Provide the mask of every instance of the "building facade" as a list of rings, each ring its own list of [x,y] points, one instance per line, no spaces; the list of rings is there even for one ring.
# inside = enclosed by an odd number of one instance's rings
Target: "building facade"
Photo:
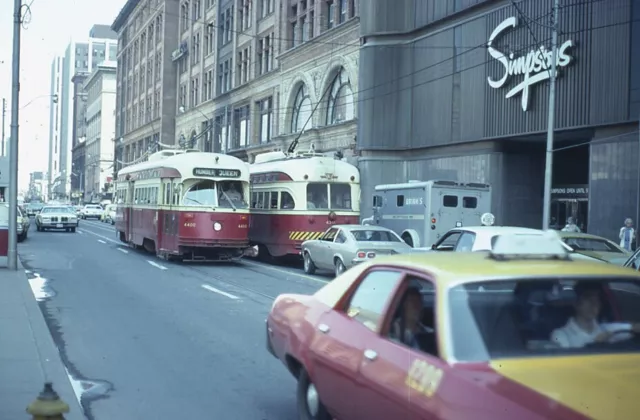
[[[378,184],[413,180],[444,179],[488,183],[493,186],[492,203],[499,224],[541,227],[549,88],[552,0],[512,3],[490,0],[477,0],[453,3],[443,2],[369,0],[360,4],[361,29],[358,145],[363,193],[361,206],[364,217],[371,214],[373,187]],[[569,215],[590,232],[615,239],[625,217],[638,218],[638,117],[640,110],[640,0],[610,0],[606,2],[561,2],[559,24],[558,61],[553,178],[552,215],[561,226]]]
[[[61,104],[59,99],[62,93],[63,80],[62,71],[64,61],[64,57],[55,57],[51,64],[50,96],[55,99],[51,101],[50,112],[49,146],[48,161],[47,195],[52,198],[53,188],[55,183],[59,183],[61,178],[60,157],[60,147],[62,119]]]
[[[31,172],[30,175],[29,186],[27,196],[29,200],[36,201],[43,201],[46,196],[46,182],[44,172]]]
[[[175,142],[175,127],[177,71],[171,59],[172,51],[178,43],[179,35],[179,2],[171,0],[128,0],[111,26],[118,34],[116,129],[116,171],[124,166],[145,160],[148,155],[160,147],[171,147]]]
[[[73,102],[73,106],[74,124],[72,128],[72,134],[73,142],[72,146],[71,185],[71,198],[73,202],[78,202],[82,200],[84,189],[84,170],[85,172],[84,145],[86,138],[86,125],[87,95],[84,89],[84,84],[90,73],[81,71],[76,73],[72,79],[74,89]]]
[[[84,86],[86,94],[86,140],[84,144],[85,159],[84,166],[84,200],[91,202],[100,202],[103,196],[111,192],[111,186],[113,178],[115,129],[116,99],[116,61],[105,61],[97,66],[86,80]]]
[[[278,106],[280,80],[276,58],[279,50],[279,10],[275,0],[252,1],[248,0],[192,0],[181,2],[179,25],[181,35],[172,57],[179,74],[177,83],[178,101],[176,111],[176,133],[178,145],[195,148],[209,152],[225,152],[247,160],[247,150],[261,144],[267,144],[276,133],[276,110]]]
[[[339,153],[347,158],[354,154],[357,131],[356,102],[358,83],[359,33],[358,0],[298,0],[283,2],[280,28],[281,50],[279,57],[281,89],[281,110],[278,114],[279,130],[273,144],[286,151],[294,140],[298,141],[297,149],[306,151],[312,149],[320,153]]]
[[[71,42],[67,47],[61,63],[60,78],[60,94],[58,95],[60,119],[59,140],[50,136],[50,146],[58,147],[57,169],[54,169],[54,174],[50,176],[52,183],[53,196],[57,198],[69,198],[71,189],[72,173],[72,146],[74,141],[73,128],[75,124],[74,105],[74,84],[71,79],[79,72],[91,72],[95,66],[107,60],[114,60],[117,52],[117,35],[106,25],[94,25],[90,31],[88,41],[84,42]]]
[[[299,141],[298,151],[313,148],[319,152],[345,151],[352,155],[356,134],[355,104],[354,93],[357,86],[357,65],[359,50],[359,23],[356,0],[304,0],[294,1],[272,0],[236,0],[206,1],[193,0],[180,2],[180,38],[171,57],[178,69],[176,123],[177,145],[208,151],[228,153],[251,162],[257,154],[267,151],[288,149],[294,139]]]

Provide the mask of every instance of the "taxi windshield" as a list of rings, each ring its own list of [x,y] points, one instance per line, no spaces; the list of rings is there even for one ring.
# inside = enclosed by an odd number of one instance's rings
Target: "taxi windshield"
[[[626,278],[550,278],[546,277],[504,281],[489,281],[468,283],[453,287],[449,293],[454,358],[461,361],[484,361],[494,359],[517,357],[556,356],[571,354],[597,354],[623,352],[640,353],[640,282]]]

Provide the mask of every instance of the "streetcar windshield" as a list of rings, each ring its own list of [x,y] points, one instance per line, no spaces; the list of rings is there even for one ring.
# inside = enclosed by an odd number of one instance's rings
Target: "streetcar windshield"
[[[307,209],[325,209],[348,210],[352,210],[351,188],[351,184],[341,183],[309,183],[307,186]]]
[[[228,208],[248,208],[243,196],[242,183],[237,181],[219,181],[203,180],[196,183],[188,189],[183,198],[183,205],[188,206],[203,206],[212,207],[216,206]]]
[[[247,208],[248,205],[244,198],[242,183],[238,181],[221,181],[217,183],[219,190],[219,194],[218,199],[220,207],[237,208]]]

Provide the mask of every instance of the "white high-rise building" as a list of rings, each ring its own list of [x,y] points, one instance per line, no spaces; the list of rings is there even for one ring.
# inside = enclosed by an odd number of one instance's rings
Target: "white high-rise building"
[[[48,168],[47,191],[48,197],[52,196],[54,182],[57,180],[60,175],[60,132],[62,124],[61,122],[62,116],[59,99],[62,91],[63,82],[62,71],[64,57],[57,56],[53,60],[51,66],[51,85],[50,92],[52,100],[50,108],[50,123]]]
[[[117,52],[117,34],[107,25],[94,25],[90,32],[88,42],[71,42],[67,47],[63,57],[56,57],[52,66],[52,97],[58,101],[52,104],[50,132],[50,139],[49,180],[51,192],[50,198],[67,198],[70,192],[72,171],[71,165],[72,159],[71,148],[73,143],[74,110],[73,103],[74,93],[73,76],[79,72],[91,72],[98,65],[106,61],[115,61]]]

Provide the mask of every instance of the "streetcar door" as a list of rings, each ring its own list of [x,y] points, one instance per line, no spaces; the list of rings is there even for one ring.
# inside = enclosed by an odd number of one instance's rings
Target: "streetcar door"
[[[135,195],[135,181],[131,181],[129,184],[129,188],[128,192],[130,199],[131,204],[129,207],[127,217],[127,229],[126,233],[128,242],[131,242],[133,239],[133,225],[134,211],[134,207],[137,201]]]

